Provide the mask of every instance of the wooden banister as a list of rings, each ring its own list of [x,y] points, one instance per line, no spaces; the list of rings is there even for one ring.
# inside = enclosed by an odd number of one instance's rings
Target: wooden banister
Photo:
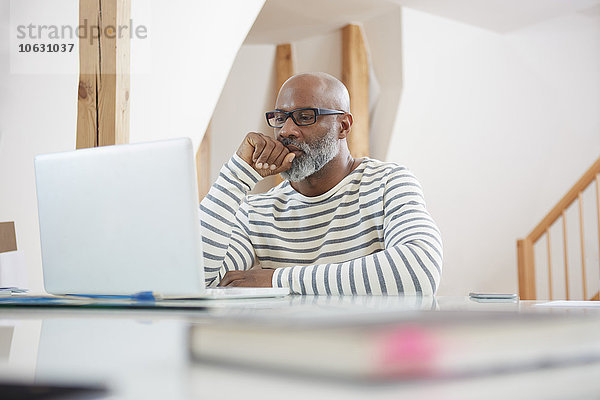
[[[567,209],[578,197],[579,193],[583,191],[596,179],[596,175],[600,173],[600,157],[594,163],[575,184],[567,193],[543,219],[531,232],[528,236],[534,244],[561,215],[563,211]]]
[[[577,199],[579,203],[580,247],[582,262],[582,279],[584,299],[587,299],[587,292],[583,222],[583,204],[582,194],[585,189],[594,182],[596,187],[596,206],[598,217],[599,250],[600,248],[600,159],[599,157],[568,192],[531,232],[526,238],[517,240],[519,291],[522,300],[532,300],[536,299],[534,244],[545,234],[547,235],[547,249],[550,299],[553,297],[550,240],[550,227],[562,216],[563,249],[566,290],[566,298],[570,299],[567,249],[566,210]],[[598,300],[598,292],[590,300]]]
[[[533,244],[528,238],[524,239],[519,239],[517,242],[519,274],[518,278],[519,282],[519,293],[521,300],[532,300],[536,299],[535,270]]]

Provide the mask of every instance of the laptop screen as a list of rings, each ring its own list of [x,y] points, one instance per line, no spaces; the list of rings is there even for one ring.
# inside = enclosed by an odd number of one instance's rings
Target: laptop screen
[[[196,175],[192,143],[188,138],[155,142],[110,146],[37,156],[35,163],[44,282],[46,291],[53,294],[128,294],[144,291],[152,291],[167,295],[195,295],[204,293],[204,283]]]

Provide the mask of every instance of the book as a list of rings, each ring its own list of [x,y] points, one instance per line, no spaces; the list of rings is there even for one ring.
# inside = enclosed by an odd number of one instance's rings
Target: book
[[[356,380],[381,381],[422,378],[429,379],[477,375],[600,361],[600,318],[582,315],[524,314],[509,312],[480,312],[427,311],[421,312],[361,315],[356,318],[337,318],[334,313],[328,318],[300,318],[252,314],[249,318],[223,319],[191,326],[189,340],[191,357],[193,361],[308,375]]]

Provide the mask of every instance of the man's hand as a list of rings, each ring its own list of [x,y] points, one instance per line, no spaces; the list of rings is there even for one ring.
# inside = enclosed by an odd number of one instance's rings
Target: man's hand
[[[271,269],[254,268],[246,271],[231,271],[227,272],[221,281],[218,286],[247,287],[272,287],[272,277],[275,270]]]
[[[287,171],[291,167],[295,154],[290,152],[281,142],[263,134],[254,132],[249,132],[245,138],[237,151],[237,155],[256,170],[263,178],[272,175]]]

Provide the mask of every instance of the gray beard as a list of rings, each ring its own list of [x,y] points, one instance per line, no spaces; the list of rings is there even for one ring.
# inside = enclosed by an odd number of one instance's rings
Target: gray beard
[[[285,146],[292,145],[298,148],[305,153],[293,159],[291,168],[280,174],[283,178],[292,182],[298,182],[312,175],[320,170],[338,154],[338,140],[335,133],[332,129],[321,139],[311,144],[297,142],[284,137],[281,141]]]

